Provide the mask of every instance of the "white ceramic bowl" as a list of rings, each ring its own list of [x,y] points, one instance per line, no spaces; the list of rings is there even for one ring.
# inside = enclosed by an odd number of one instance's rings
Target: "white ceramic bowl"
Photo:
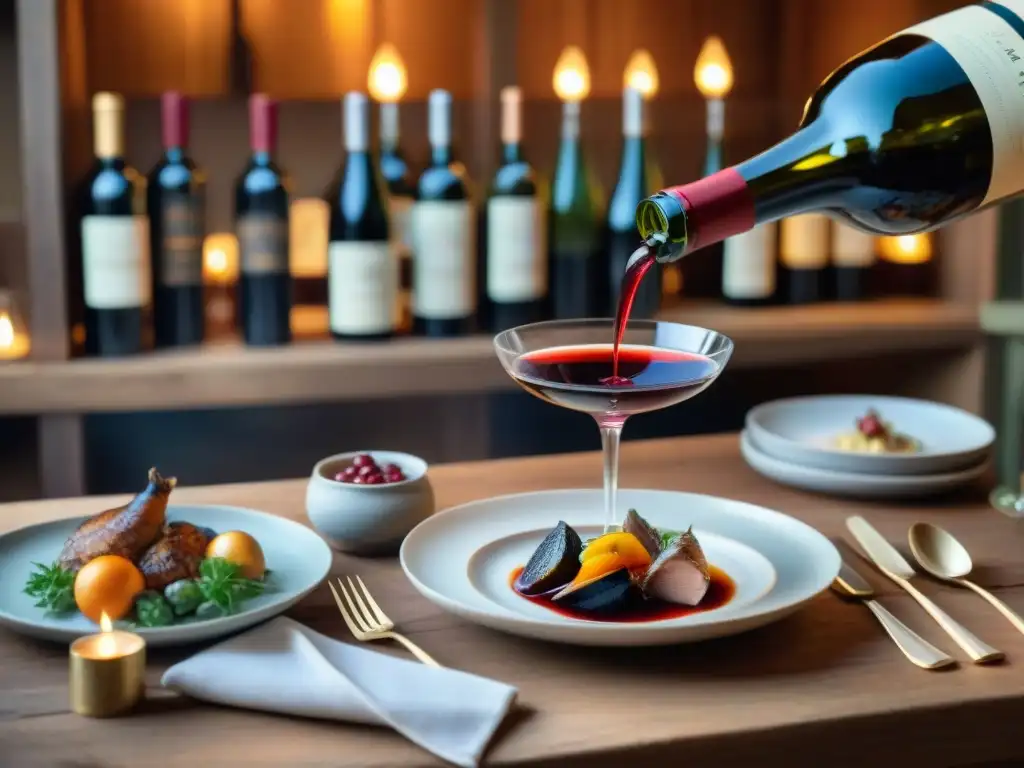
[[[406,453],[370,450],[344,453],[325,458],[314,466],[306,492],[306,512],[313,526],[333,548],[343,552],[367,555],[395,554],[406,534],[419,523],[434,512],[434,492],[427,476],[427,464],[423,459]],[[333,479],[336,473],[348,466],[354,457],[364,453],[371,455],[379,465],[391,463],[401,468],[407,479],[399,482],[374,485],[344,483]]]
[[[750,442],[763,453],[772,458],[804,467],[842,472],[887,475],[922,475],[955,472],[975,467],[990,454],[995,438],[995,430],[988,422],[966,411],[940,403],[899,397],[868,395],[832,395],[782,399],[760,405],[747,413],[746,428]],[[873,408],[899,431],[921,441],[921,451],[907,454],[876,454],[845,451],[832,447],[832,442],[839,434],[855,430],[855,421]]]

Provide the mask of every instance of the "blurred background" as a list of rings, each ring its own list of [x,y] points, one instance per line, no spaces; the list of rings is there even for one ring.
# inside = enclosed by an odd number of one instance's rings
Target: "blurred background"
[[[684,183],[757,153],[795,129],[809,93],[842,60],[905,26],[968,3],[942,0],[360,0],[0,0],[0,500],[136,490],[152,464],[192,485],[301,476],[326,454],[366,448],[410,451],[434,462],[597,449],[597,434],[587,417],[549,406],[516,389],[492,354],[493,327],[441,339],[407,335],[374,344],[340,343],[329,338],[326,307],[327,211],[321,200],[343,161],[341,96],[350,90],[370,91],[376,144],[381,103],[391,103],[404,167],[388,184],[395,206],[428,162],[427,97],[438,87],[452,94],[452,142],[478,206],[502,161],[500,92],[509,85],[520,88],[523,156],[539,173],[539,203],[550,209],[558,174],[583,174],[591,208],[581,219],[593,236],[586,256],[605,274],[612,242],[635,233],[611,214],[609,202],[635,188]],[[762,241],[728,244],[660,275],[659,317],[715,328],[737,340],[735,361],[716,385],[690,404],[630,420],[624,439],[737,430],[751,405],[781,396],[825,392],[872,392],[940,399],[1018,428],[1009,349],[1024,320],[1013,301],[1022,295],[1019,204],[1014,201],[930,235],[865,241],[812,217],[783,223]],[[190,100],[189,152],[206,174],[202,255],[207,332],[200,345],[107,358],[86,354],[76,308],[82,305],[77,186],[94,161],[92,95],[104,91],[121,94],[125,159],[144,174],[162,157],[161,95],[176,90]],[[247,348],[232,327],[238,259],[234,228],[234,186],[251,153],[248,99],[255,92],[278,100],[277,160],[291,180],[289,263],[295,284],[290,343],[270,348]],[[538,251],[549,276],[541,300],[546,317],[612,313],[604,298],[579,307],[554,307],[556,296],[572,278],[565,246],[550,236]],[[623,136],[623,88],[628,84],[645,94],[644,135]],[[578,137],[566,133],[566,115],[578,113]],[[644,143],[642,168],[629,158],[639,139]]]

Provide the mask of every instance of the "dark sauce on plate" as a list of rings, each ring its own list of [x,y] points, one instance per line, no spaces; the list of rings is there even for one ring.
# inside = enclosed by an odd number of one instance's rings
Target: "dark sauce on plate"
[[[611,623],[641,623],[674,619],[705,612],[719,608],[729,603],[735,594],[736,588],[734,581],[726,572],[712,565],[710,569],[710,584],[702,601],[696,606],[688,606],[670,603],[656,599],[644,599],[640,594],[629,600],[618,610],[603,613],[582,611],[563,606],[546,596],[526,596],[516,591],[513,585],[522,571],[522,566],[513,569],[509,578],[509,587],[520,597],[566,618]]]

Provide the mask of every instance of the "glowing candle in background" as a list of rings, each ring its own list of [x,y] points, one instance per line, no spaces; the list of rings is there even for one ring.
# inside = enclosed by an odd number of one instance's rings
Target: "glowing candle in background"
[[[18,360],[28,356],[31,346],[29,333],[15,304],[13,294],[8,291],[0,290],[0,360]]]
[[[878,265],[880,291],[891,296],[932,296],[935,292],[937,280],[933,236],[930,232],[918,234],[878,238]]]
[[[235,336],[236,312],[235,287],[238,279],[239,265],[239,249],[237,237],[231,233],[212,233],[203,240],[203,271],[205,288],[205,323],[204,336],[211,341]]]

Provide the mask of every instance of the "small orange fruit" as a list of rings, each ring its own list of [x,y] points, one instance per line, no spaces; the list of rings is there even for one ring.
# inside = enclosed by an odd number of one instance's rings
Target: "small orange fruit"
[[[217,536],[209,542],[206,551],[206,558],[222,558],[239,566],[243,577],[251,579],[261,579],[266,571],[264,554],[260,545],[251,535],[240,531],[228,531]]]
[[[74,596],[76,604],[83,615],[95,622],[99,623],[102,613],[106,613],[111,620],[118,620],[128,614],[132,608],[135,597],[145,589],[145,579],[140,570],[129,559],[116,555],[104,555],[91,560],[79,570],[74,583]]]

